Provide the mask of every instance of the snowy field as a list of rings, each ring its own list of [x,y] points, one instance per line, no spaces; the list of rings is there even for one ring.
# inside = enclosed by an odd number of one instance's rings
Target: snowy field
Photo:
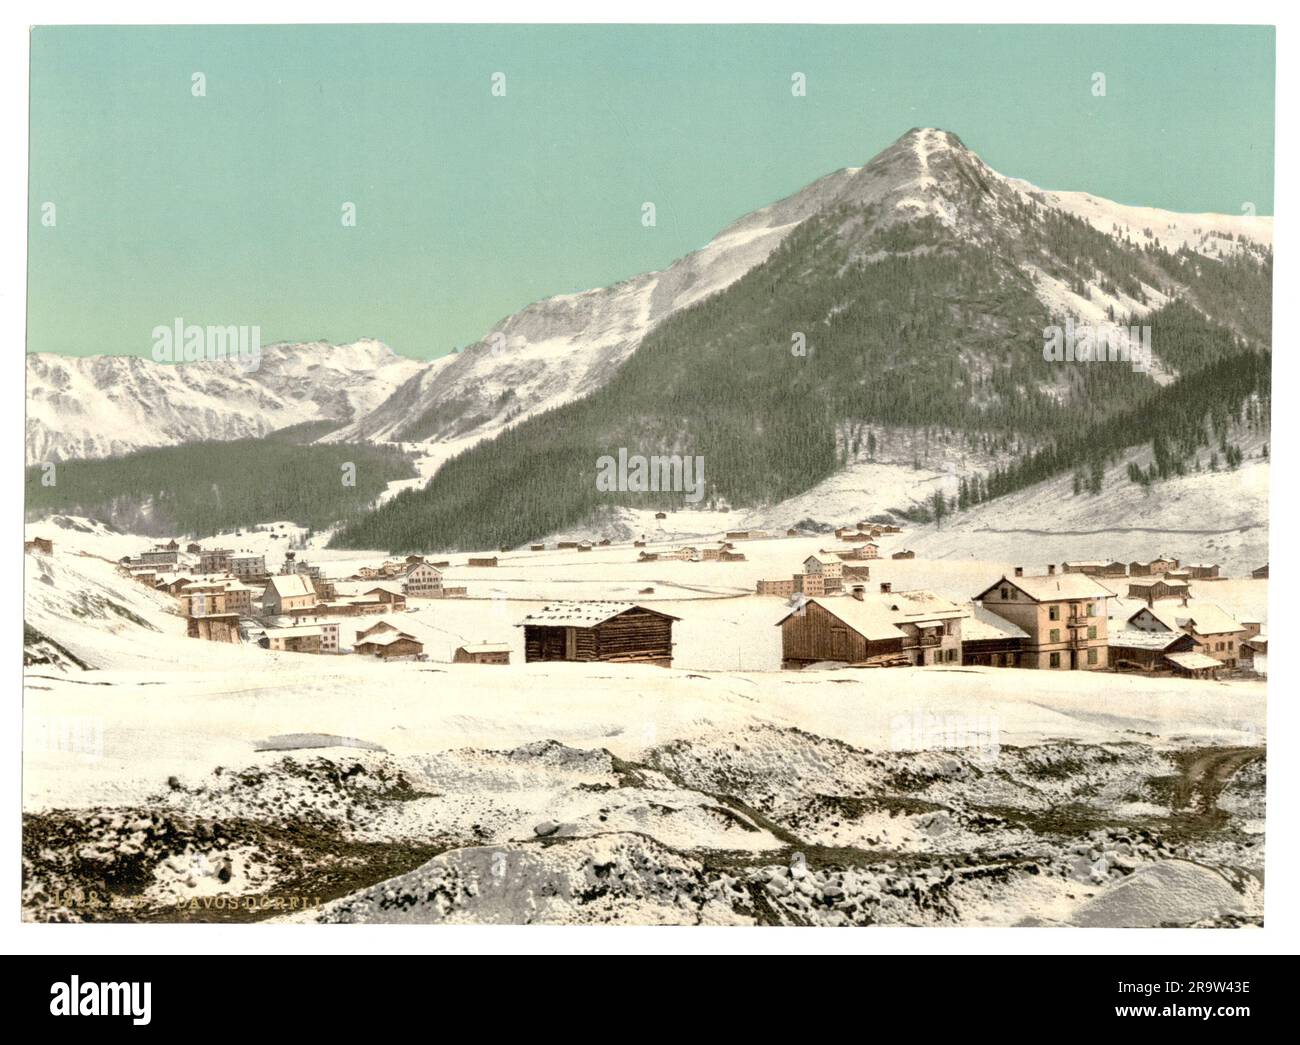
[[[56,656],[25,671],[25,916],[34,919],[255,919],[833,924],[1257,924],[1262,915],[1265,684],[948,667],[791,673],[779,671],[781,599],[751,595],[756,579],[787,576],[834,535],[736,542],[747,562],[639,562],[629,543],[579,552],[498,552],[499,567],[470,569],[453,554],[445,582],[468,587],[470,599],[417,600],[393,621],[425,642],[428,662],[381,663],[349,656],[308,656],[188,640],[171,598],[121,577],[113,562],[146,546],[144,539],[48,522],[27,529],[55,539],[55,555],[27,555],[26,623]],[[521,617],[550,598],[612,598],[644,602],[676,616],[674,667],[523,664]],[[871,561],[872,578],[964,601],[1022,562],[953,558]],[[1266,620],[1267,581],[1192,582],[1194,591],[1239,615]],[[453,648],[467,641],[509,641],[511,666],[451,665]],[[295,531],[290,528],[203,542],[267,552],[274,568]],[[338,577],[385,557],[307,548],[296,553]],[[101,909],[66,900],[76,888],[110,897]],[[882,552],[921,545],[917,532],[882,539]],[[343,645],[376,617],[344,619]],[[1143,556],[1184,550],[1164,538],[1143,546]],[[678,528],[650,549],[685,543]]]

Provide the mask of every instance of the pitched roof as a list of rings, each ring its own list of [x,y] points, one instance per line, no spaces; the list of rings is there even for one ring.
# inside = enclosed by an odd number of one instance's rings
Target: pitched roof
[[[903,624],[922,624],[967,616],[968,611],[928,591],[913,590],[904,592],[864,593],[862,600],[852,595],[823,598],[805,598],[794,605],[775,623],[780,624],[809,603],[814,603],[866,638],[876,640],[901,637],[905,634],[899,626]]]
[[[587,628],[594,627],[614,617],[633,609],[644,610],[672,620],[681,619],[634,603],[611,601],[561,601],[548,604],[539,610],[529,614],[517,626],[525,624]]]
[[[315,590],[310,581],[305,575],[296,573],[285,575],[274,575],[269,578],[268,586],[272,588],[277,596],[282,598],[316,594]]]
[[[1033,600],[1040,602],[1074,599],[1105,598],[1114,597],[1116,593],[1100,584],[1095,578],[1079,573],[1064,573],[1059,575],[1031,576],[1009,578],[1005,576],[976,595],[975,599],[981,599],[989,592],[1005,584],[1017,588]]]
[[[1178,587],[1185,588],[1189,587],[1188,582],[1179,578],[1166,577],[1162,578],[1130,579],[1128,583],[1132,587],[1144,588],[1149,587],[1153,587],[1158,584],[1163,584],[1169,587]]]
[[[1150,606],[1145,606],[1135,612],[1128,620],[1146,610],[1169,630],[1182,630],[1184,626],[1190,623],[1195,631],[1201,634],[1216,634],[1244,630],[1242,625],[1217,605],[1193,599],[1184,604],[1179,602],[1162,605],[1158,602]]]
[[[865,638],[871,640],[897,639],[904,637],[904,633],[895,624],[890,613],[874,601],[860,601],[851,596],[834,598],[812,598],[802,600],[775,623],[780,624],[809,604],[815,604]]]
[[[386,646],[398,641],[405,640],[411,641],[423,646],[422,642],[407,632],[398,631],[394,632],[385,632],[379,635],[371,635],[357,641],[354,645],[375,645]]]

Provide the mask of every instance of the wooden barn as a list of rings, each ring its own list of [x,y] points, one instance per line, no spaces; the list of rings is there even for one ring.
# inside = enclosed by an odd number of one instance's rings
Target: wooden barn
[[[911,663],[903,650],[905,635],[879,607],[867,605],[852,598],[832,598],[824,604],[817,599],[804,599],[778,622],[782,630],[783,668],[796,669],[820,662],[837,662],[867,666],[901,666]]]
[[[590,602],[557,602],[525,617],[521,624],[525,631],[525,661],[585,661],[650,663],[666,667],[671,665],[672,649],[672,624],[679,618],[635,604],[619,602],[594,601]]]
[[[1150,602],[1167,599],[1185,599],[1191,595],[1189,586],[1185,581],[1173,580],[1165,578],[1130,580],[1128,586],[1128,598]]]
[[[1187,670],[1177,662],[1168,660],[1173,654],[1190,653],[1201,653],[1200,645],[1193,636],[1184,632],[1156,632],[1125,628],[1117,631],[1109,636],[1109,663],[1115,670],[1134,672],[1182,672]],[[1214,660],[1208,667],[1216,668],[1221,666]]]
[[[383,660],[418,659],[423,655],[423,644],[408,633],[396,629],[386,630],[375,631],[360,638],[353,645],[354,654],[376,657]]]

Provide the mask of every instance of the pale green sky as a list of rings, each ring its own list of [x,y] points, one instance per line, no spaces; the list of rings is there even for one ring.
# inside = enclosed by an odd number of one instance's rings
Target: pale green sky
[[[149,354],[153,327],[172,322],[261,325],[263,341],[378,337],[403,354],[430,358],[477,339],[497,320],[535,299],[605,285],[663,265],[706,242],[727,223],[839,167],[860,165],[914,125],[951,129],[998,171],[1050,188],[1080,189],[1123,202],[1184,211],[1273,212],[1274,33],[1270,27],[636,27],[562,26],[37,28],[32,34],[29,295],[29,351]],[[657,204],[658,227],[641,226],[642,202]],[[792,97],[790,75],[807,75],[807,97]],[[339,221],[344,201],[357,204],[356,228]],[[491,96],[491,75],[506,73],[506,97]],[[206,75],[206,97],[190,94],[195,71]],[[1106,73],[1106,97],[1092,95],[1092,75]],[[47,200],[58,208],[55,227],[41,223]]]

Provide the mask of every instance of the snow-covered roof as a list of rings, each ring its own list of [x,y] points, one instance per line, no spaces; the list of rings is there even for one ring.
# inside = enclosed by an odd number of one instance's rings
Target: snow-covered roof
[[[318,636],[322,635],[322,628],[318,625],[300,625],[298,626],[266,628],[265,633],[268,638],[278,638],[299,636],[303,637]]]
[[[1133,579],[1129,580],[1130,587],[1145,588],[1149,588],[1161,584],[1171,587],[1185,588],[1189,587],[1188,582],[1179,578],[1166,577],[1168,578],[1161,578]]]
[[[1010,621],[997,615],[976,602],[967,604],[971,617],[962,623],[962,640],[997,640],[1011,638],[1028,638],[1028,633]]]
[[[287,575],[274,575],[269,578],[268,584],[280,598],[308,595],[313,595],[315,591],[308,578],[304,575],[295,573]]]
[[[874,600],[870,601],[860,601],[851,596],[834,598],[811,598],[802,600],[797,606],[791,608],[777,623],[781,623],[810,604],[815,604],[867,639],[876,641],[904,637],[904,633],[894,624],[894,615]]]
[[[457,648],[468,653],[507,653],[511,651],[511,646],[507,643],[479,642],[481,643],[467,643]]]
[[[1181,630],[1190,623],[1199,634],[1217,634],[1244,630],[1239,622],[1219,606],[1197,600],[1190,600],[1185,604],[1177,601],[1162,605],[1160,601],[1138,610],[1135,616],[1145,611],[1171,630]]]
[[[1101,585],[1095,578],[1079,573],[1064,573],[1059,575],[1027,576],[1009,578],[1005,576],[979,593],[975,598],[982,598],[990,592],[1004,585],[1015,587],[1034,600],[1040,602],[1074,599],[1096,599],[1113,597],[1116,593]]]
[[[864,593],[861,599],[851,595],[823,598],[804,598],[776,622],[781,623],[809,603],[814,603],[866,638],[876,640],[901,637],[905,634],[898,626],[904,624],[923,625],[966,616],[968,611],[928,591],[914,590],[904,592]]]
[[[1112,647],[1121,647],[1151,650],[1163,650],[1178,641],[1185,633],[1178,631],[1165,631],[1155,632],[1129,628],[1111,632],[1108,636],[1108,645]]]
[[[405,640],[416,642],[422,645],[413,635],[405,632],[398,631],[396,632],[385,632],[379,635],[368,636],[358,641],[355,645],[364,645],[369,644],[386,646],[398,641]]]
[[[966,610],[928,590],[922,589],[879,593],[875,597],[908,622],[915,623],[961,617],[966,615]],[[863,600],[873,598],[871,594],[866,594]]]
[[[613,601],[561,601],[549,604],[541,609],[527,615],[520,623],[548,626],[561,626],[587,628],[596,626],[614,617],[633,609],[645,610],[673,620],[678,618],[634,603]]]
[[[1221,663],[1214,658],[1204,654],[1192,651],[1166,654],[1165,659],[1170,661],[1188,670],[1196,670],[1222,667]]]

